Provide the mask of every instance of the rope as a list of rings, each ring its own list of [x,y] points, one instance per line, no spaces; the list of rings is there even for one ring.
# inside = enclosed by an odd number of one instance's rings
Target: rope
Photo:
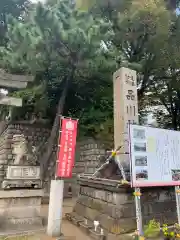
[[[122,148],[121,147],[120,145],[116,150],[112,151],[111,155],[109,156],[105,162],[105,163],[102,164],[95,172],[92,176],[93,177],[95,177],[97,173],[101,170],[107,165],[109,164],[110,160],[111,160],[116,156],[117,156],[118,151]],[[120,162],[121,161],[118,161],[115,157],[115,160],[121,172],[123,179],[123,181],[126,181],[126,177],[123,166],[122,165]]]

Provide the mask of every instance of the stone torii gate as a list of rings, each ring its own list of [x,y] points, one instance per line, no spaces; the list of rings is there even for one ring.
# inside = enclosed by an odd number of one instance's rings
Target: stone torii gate
[[[0,234],[9,235],[9,231],[15,234],[25,231],[33,230],[38,228],[42,228],[42,219],[40,215],[41,198],[43,194],[40,177],[40,166],[32,165],[31,160],[26,150],[26,145],[25,136],[16,134],[11,137],[10,141],[10,145],[13,146],[13,152],[15,156],[15,161],[9,164],[3,161],[0,167],[4,168],[4,173],[2,181],[0,185],[0,218],[4,220],[0,224]],[[25,88],[29,82],[33,82],[34,78],[33,76],[25,75],[16,75],[7,73],[4,69],[0,69],[0,88],[5,89],[21,89]],[[20,107],[22,106],[22,99],[20,98],[9,97],[2,93],[0,93],[0,105]],[[7,121],[2,121],[2,126],[4,122],[7,126]],[[4,131],[6,126],[5,126],[0,129]],[[11,111],[9,115],[11,118]],[[8,142],[6,140],[5,144]]]
[[[19,75],[7,73],[5,70],[1,69],[0,70],[0,86],[4,88],[8,87],[9,88],[14,88],[21,89],[26,88],[26,87],[28,83],[28,82],[32,82],[34,78],[33,76],[29,75]]]
[[[1,69],[0,70],[0,87],[3,88],[10,88],[21,89],[26,88],[26,87],[29,82],[33,82],[34,78],[33,76],[27,75],[18,75],[7,73],[5,70]],[[12,106],[21,107],[22,105],[22,100],[21,98],[9,97],[2,93],[0,93],[0,105]]]

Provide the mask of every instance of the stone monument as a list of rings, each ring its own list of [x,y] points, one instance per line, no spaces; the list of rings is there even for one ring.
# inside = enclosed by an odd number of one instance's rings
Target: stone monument
[[[40,216],[41,199],[43,195],[42,186],[40,178],[40,168],[37,164],[35,159],[35,155],[36,150],[34,146],[30,146],[23,135],[17,135],[13,136],[12,145],[13,149],[14,161],[9,161],[11,160],[4,161],[4,165],[5,173],[4,178],[2,181],[0,192],[0,232],[8,232],[28,230],[33,230],[37,228],[42,227],[42,220]],[[3,87],[13,88],[17,88],[21,89],[26,87],[28,82],[32,82],[34,77],[30,76],[14,75],[8,73],[1,69],[0,70],[0,86]],[[19,107],[22,106],[22,99],[8,97],[2,94],[1,93],[0,100],[0,104]]]
[[[34,146],[28,146],[28,143],[23,135],[14,135],[12,145],[13,149],[13,153],[15,156],[14,162],[12,164],[8,165],[5,178],[3,182],[2,183],[2,188],[4,189],[19,188],[41,188],[42,186],[40,176],[40,166],[37,166],[36,156],[36,150]]]
[[[129,149],[128,132],[128,124],[130,123],[134,123],[138,124],[138,110],[137,87],[137,80],[136,71],[126,68],[123,67],[116,71],[113,76],[114,96],[114,148],[116,149],[120,146],[121,146],[120,153],[117,157],[117,161],[121,161],[122,165],[126,168],[129,169],[129,159],[128,153]]]
[[[79,196],[72,213],[67,214],[67,218],[84,230],[96,239],[104,239],[111,240],[118,239],[120,240],[127,239],[127,235],[123,237],[123,234],[129,233],[137,228],[133,190],[130,185],[130,183],[123,183],[122,178],[122,174],[119,174],[120,170],[120,165],[124,167],[126,176],[130,167],[129,163],[128,153],[129,149],[128,144],[128,123],[138,123],[138,108],[137,93],[136,72],[130,69],[125,68],[121,68],[113,75],[114,89],[114,144],[116,150],[121,145],[121,149],[116,157],[116,161],[113,159],[97,170],[98,174],[90,175],[81,175],[79,178],[79,183],[80,187]],[[146,188],[142,190],[141,204],[142,208],[143,222],[145,224],[154,219],[161,223],[174,224],[176,220],[176,208],[174,190],[171,188]],[[99,222],[99,227],[95,230],[93,223],[94,221]]]
[[[40,178],[40,166],[36,166],[36,161],[32,161],[35,156],[35,152],[31,149],[31,153],[29,150],[27,144],[23,135],[16,135],[13,139],[13,143],[15,159],[14,162],[8,165],[5,177],[2,183],[2,190],[0,190],[0,219],[3,219],[0,222],[0,229],[5,230],[31,230],[42,227],[42,220],[40,216],[41,198],[43,195],[42,186]]]

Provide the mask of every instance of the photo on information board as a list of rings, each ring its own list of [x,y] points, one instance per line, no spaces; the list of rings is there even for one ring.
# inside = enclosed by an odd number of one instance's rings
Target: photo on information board
[[[146,152],[146,143],[144,142],[135,142],[134,145],[134,151],[137,152]]]
[[[175,181],[179,181],[180,179],[180,170],[171,170],[172,176],[172,180]]]
[[[147,166],[147,156],[135,156],[135,166]]]
[[[134,129],[133,132],[133,138],[139,140],[144,140],[145,138],[145,130],[143,129]]]
[[[136,169],[136,180],[147,180],[148,178],[148,174],[147,170],[142,170]]]

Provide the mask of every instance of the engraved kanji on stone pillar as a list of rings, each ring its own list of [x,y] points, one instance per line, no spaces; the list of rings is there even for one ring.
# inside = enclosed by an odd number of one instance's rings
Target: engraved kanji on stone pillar
[[[122,67],[117,71],[115,72],[113,77],[114,93],[114,141],[115,149],[120,146],[122,146],[121,150],[120,151],[120,159],[125,165],[129,165],[128,156],[128,154],[123,154],[129,152],[128,129],[128,123],[134,123],[138,124],[138,110],[137,87],[137,80],[136,71],[126,68]]]

